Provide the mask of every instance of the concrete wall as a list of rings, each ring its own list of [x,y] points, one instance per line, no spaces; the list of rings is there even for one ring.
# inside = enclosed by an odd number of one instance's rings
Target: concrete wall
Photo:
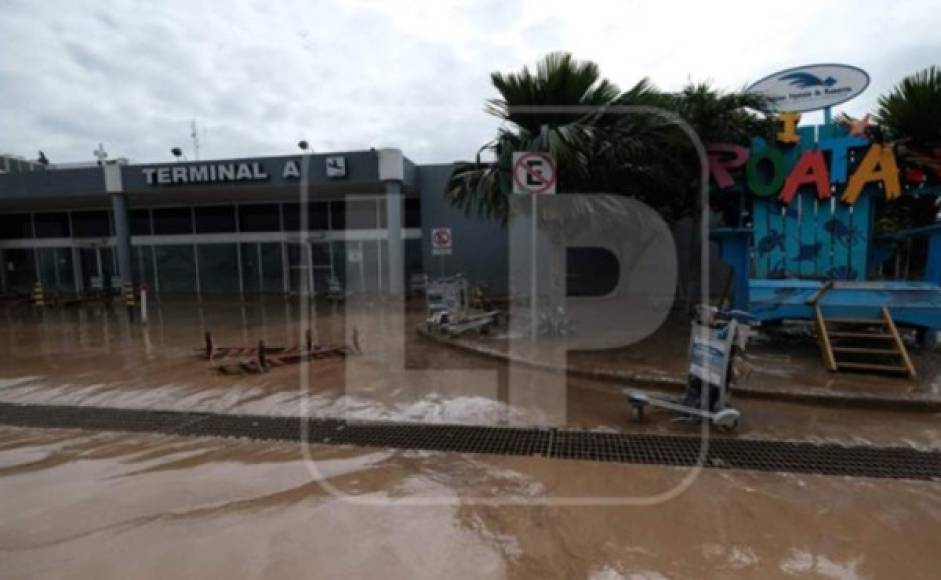
[[[421,193],[421,206],[423,233],[423,260],[425,271],[433,277],[464,273],[472,283],[485,282],[495,294],[507,293],[508,281],[508,233],[506,228],[498,222],[467,216],[460,210],[450,207],[445,197],[446,186],[454,166],[450,164],[422,165],[417,167],[418,186]],[[442,257],[432,256],[430,231],[437,227],[452,227],[453,251],[452,256]]]
[[[103,171],[99,166],[85,168],[37,171],[25,173],[13,173],[5,175],[0,175],[0,201],[15,200],[27,200],[43,197],[80,197],[92,193],[101,193],[105,191]]]

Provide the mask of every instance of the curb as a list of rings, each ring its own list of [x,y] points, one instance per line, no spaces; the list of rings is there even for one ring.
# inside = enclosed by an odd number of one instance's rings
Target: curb
[[[941,412],[941,399],[916,395],[902,397],[868,394],[837,392],[822,392],[818,390],[799,388],[785,390],[750,387],[735,387],[734,395],[741,398],[858,409],[911,412]],[[471,343],[429,332],[422,324],[415,328],[421,337],[451,348],[489,358],[518,364],[538,370],[613,383],[628,383],[639,388],[648,388],[679,392],[685,390],[686,382],[678,377],[649,375],[604,369],[592,369],[577,367],[561,367],[516,356],[512,356],[501,350]]]

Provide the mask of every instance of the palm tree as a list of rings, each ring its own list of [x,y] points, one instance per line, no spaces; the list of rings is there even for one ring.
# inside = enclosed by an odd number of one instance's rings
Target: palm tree
[[[597,191],[601,181],[611,174],[602,164],[609,163],[631,146],[641,147],[637,137],[631,143],[627,125],[616,115],[605,113],[612,106],[628,104],[660,105],[663,96],[644,78],[626,93],[601,76],[598,66],[593,62],[575,60],[569,53],[551,53],[538,63],[535,72],[525,66],[520,73],[491,73],[491,80],[501,97],[488,100],[485,110],[503,121],[496,137],[480,149],[474,162],[458,164],[449,183],[447,196],[451,203],[467,212],[506,221],[508,214],[508,195],[512,189],[511,160],[515,151],[541,151],[551,153],[557,161],[559,178],[557,187],[560,192]],[[484,153],[493,158],[492,162],[482,161]],[[565,111],[564,107],[573,107],[572,112]]]
[[[910,171],[916,181],[922,179],[930,186],[941,184],[941,67],[933,66],[906,77],[889,92],[879,97],[876,120],[884,137],[891,141],[901,166],[906,173]],[[882,204],[878,211],[880,229],[891,231],[933,223],[936,210],[931,196],[904,196],[894,202]]]
[[[890,92],[879,98],[876,119],[889,139],[910,141],[914,146],[930,149],[941,146],[941,68],[933,66],[906,77]]]
[[[615,84],[602,77],[596,63],[575,60],[569,53],[551,53],[538,63],[535,73],[524,67],[520,73],[492,73],[491,80],[501,97],[489,100],[485,110],[503,121],[496,138],[479,149],[475,162],[458,164],[452,176],[446,194],[452,205],[481,216],[505,221],[508,216],[508,195],[512,189],[511,160],[515,151],[542,151],[552,153],[559,166],[558,192],[601,192],[633,196],[658,210],[668,220],[698,212],[700,164],[695,148],[669,115],[682,118],[698,133],[702,142],[747,143],[751,135],[768,133],[769,122],[755,113],[768,111],[764,97],[745,93],[723,93],[703,83],[690,85],[674,95],[660,92],[645,78],[623,93]],[[623,113],[625,105],[657,108],[663,115]],[[573,112],[559,110],[566,106],[578,108]],[[482,161],[484,153],[493,158],[492,162]]]

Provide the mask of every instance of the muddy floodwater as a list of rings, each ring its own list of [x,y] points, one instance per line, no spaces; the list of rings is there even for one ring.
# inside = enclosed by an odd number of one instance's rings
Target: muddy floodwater
[[[473,455],[157,435],[0,427],[0,578],[334,577],[435,578],[935,578],[941,562],[941,483],[932,482],[609,464],[528,457]],[[694,434],[699,430],[656,413],[642,423],[634,422],[618,385],[518,369],[428,342],[407,331],[397,346],[388,327],[412,327],[420,314],[391,318],[364,307],[346,314],[325,305],[305,320],[294,303],[277,302],[240,305],[161,304],[146,327],[128,322],[122,312],[96,308],[37,312],[7,307],[0,322],[0,402],[210,411],[222,413],[335,416],[357,419],[497,425],[549,425],[599,430]],[[746,420],[735,437],[941,448],[938,414],[826,408],[791,403],[737,400]],[[354,362],[332,359],[273,369],[270,373],[227,376],[212,371],[196,351],[208,329],[222,346],[297,345],[308,327],[318,342],[358,343],[364,353]],[[389,360],[400,356],[406,375],[390,371]]]

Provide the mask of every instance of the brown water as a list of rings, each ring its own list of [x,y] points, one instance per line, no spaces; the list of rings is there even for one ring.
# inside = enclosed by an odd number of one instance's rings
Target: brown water
[[[826,578],[936,578],[940,543],[941,501],[938,484],[706,470],[682,495],[652,506],[593,507],[557,505],[481,505],[480,500],[501,501],[642,496],[661,492],[687,475],[683,469],[533,459],[314,447],[309,451],[320,477],[312,478],[296,445],[142,435],[0,428],[0,575],[8,577],[128,578],[204,577],[565,578],[767,578],[804,576]],[[439,505],[398,505],[404,501]]]
[[[803,576],[827,578],[934,578],[941,560],[941,483],[706,470],[694,475],[689,469],[523,458],[263,443],[235,440],[0,427],[0,577],[143,578],[187,577],[582,578],[766,578]],[[240,307],[166,303],[145,330],[105,311],[50,311],[44,317],[8,310],[0,321],[0,401],[216,411],[234,413],[318,414],[482,424],[545,422],[541,409],[516,404],[502,363],[443,348],[409,334],[405,351],[408,368],[454,371],[449,381],[416,380],[394,390],[381,388],[383,368],[371,356],[387,347],[376,338],[387,319],[361,317],[356,326],[365,354],[360,384],[349,386],[346,366],[336,359],[312,363],[306,376],[296,365],[262,375],[220,376],[192,354],[206,328],[223,344],[295,344],[304,326],[284,303]],[[941,447],[938,415],[831,409],[784,403],[737,401],[746,419],[739,436]],[[567,426],[693,434],[697,430],[658,413],[642,424],[633,422],[617,385],[570,378],[563,381]],[[346,340],[338,312],[320,311],[316,330],[322,341]],[[537,387],[557,378],[533,371],[519,371]],[[684,485],[675,496],[650,504],[650,498]]]
[[[307,324],[300,324],[297,306],[281,301],[270,303],[195,305],[187,302],[167,303],[152,312],[149,326],[128,324],[123,312],[99,309],[47,311],[42,317],[28,311],[7,309],[0,323],[0,402],[91,405],[251,414],[306,415],[472,424],[546,424],[619,431],[646,431],[698,434],[698,426],[675,423],[670,415],[654,413],[643,423],[634,422],[619,385],[577,378],[554,376],[524,368],[515,367],[511,386],[508,364],[443,347],[423,339],[411,330],[421,317],[420,312],[390,321],[366,306],[356,319],[357,337],[366,354],[355,359],[358,371],[355,384],[348,384],[347,367],[341,359],[316,360],[305,369],[295,364],[260,375],[223,376],[213,371],[195,354],[207,329],[212,331],[218,344],[225,346],[252,346],[261,338],[269,345],[297,345]],[[941,449],[941,421],[938,413],[905,413],[852,410],[753,400],[737,400],[745,419],[737,436],[902,445]],[[398,384],[386,382],[388,367],[381,364],[383,327],[397,324],[407,332],[402,364],[411,374]],[[342,311],[321,307],[312,326],[322,342],[346,342]],[[549,417],[538,398],[541,388],[551,391],[558,384],[556,403],[563,407],[564,414]],[[667,355],[652,358],[667,366],[685,361],[684,343]],[[444,375],[423,376],[421,369],[431,369]],[[536,395],[530,398],[518,396],[520,391]]]

